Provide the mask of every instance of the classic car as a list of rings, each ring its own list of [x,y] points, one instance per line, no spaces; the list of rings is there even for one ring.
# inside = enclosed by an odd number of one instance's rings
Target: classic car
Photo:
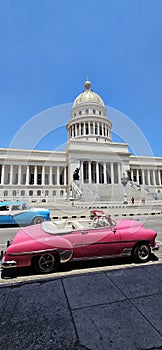
[[[38,225],[23,228],[17,232],[12,242],[8,242],[8,246],[2,259],[2,278],[5,277],[5,271],[27,266],[32,266],[38,273],[47,273],[56,271],[61,263],[65,263],[71,260],[92,259],[111,257],[130,256],[137,262],[144,263],[150,259],[151,251],[159,248],[155,241],[157,234],[154,230],[145,228],[141,222],[134,220],[112,220],[108,214],[101,210],[93,210],[91,213],[91,219],[87,222],[82,220],[78,221],[64,220],[57,222],[44,222]]]
[[[22,225],[39,224],[44,221],[49,221],[50,219],[50,211],[49,209],[39,208],[29,208],[27,204],[25,202],[21,201],[2,201],[4,202],[0,202],[0,225]]]

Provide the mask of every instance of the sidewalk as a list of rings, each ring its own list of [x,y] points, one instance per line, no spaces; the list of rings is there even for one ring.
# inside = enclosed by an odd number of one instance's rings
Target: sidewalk
[[[10,281],[6,284],[0,284],[0,304],[1,316],[0,339],[1,349],[6,350],[18,350],[22,349],[35,350],[135,350],[156,350],[162,349],[162,264],[158,263],[121,269],[106,269],[102,272],[84,273],[80,275],[72,275],[64,277],[58,277],[52,274],[50,279],[40,279],[34,282],[26,282],[14,284]]]

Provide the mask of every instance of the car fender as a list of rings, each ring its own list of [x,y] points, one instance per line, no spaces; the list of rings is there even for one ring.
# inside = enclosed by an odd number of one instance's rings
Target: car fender
[[[73,247],[71,243],[67,240],[66,239],[59,236],[55,236],[49,235],[49,237],[45,237],[39,238],[35,240],[33,239],[29,240],[26,242],[22,242],[14,244],[12,244],[6,249],[5,260],[15,260],[17,261],[19,266],[27,266],[31,265],[31,262],[34,257],[40,255],[47,253],[51,253],[58,254],[61,263],[64,263],[68,261],[72,258],[73,252]]]

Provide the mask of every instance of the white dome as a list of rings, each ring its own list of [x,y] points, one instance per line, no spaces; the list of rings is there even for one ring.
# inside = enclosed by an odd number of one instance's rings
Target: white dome
[[[73,108],[78,106],[78,105],[87,103],[88,104],[92,103],[96,103],[104,107],[104,103],[100,96],[96,93],[94,93],[91,89],[91,83],[88,81],[86,81],[84,85],[85,89],[83,93],[82,93],[78,96],[76,98],[73,104]]]

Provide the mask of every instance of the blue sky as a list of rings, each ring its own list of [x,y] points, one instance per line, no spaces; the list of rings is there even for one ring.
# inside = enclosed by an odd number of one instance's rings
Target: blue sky
[[[64,124],[70,117],[69,103],[73,102],[75,97],[83,91],[83,85],[87,75],[92,84],[93,90],[102,97],[106,105],[118,110],[123,113],[136,125],[147,140],[155,156],[162,156],[162,37],[162,0],[68,0],[0,0],[0,42],[1,48],[0,63],[0,148],[17,145],[12,141],[19,138],[19,131],[44,110],[44,119],[36,118],[38,131],[46,121],[46,112],[55,106],[68,104],[65,113],[65,118],[61,119],[55,112],[51,118],[57,119],[55,130],[42,134],[35,147],[39,149],[59,149],[66,141],[66,134]],[[21,140],[17,147],[28,148],[27,144]],[[140,155],[145,155],[141,144]],[[118,139],[114,133],[114,142]]]

